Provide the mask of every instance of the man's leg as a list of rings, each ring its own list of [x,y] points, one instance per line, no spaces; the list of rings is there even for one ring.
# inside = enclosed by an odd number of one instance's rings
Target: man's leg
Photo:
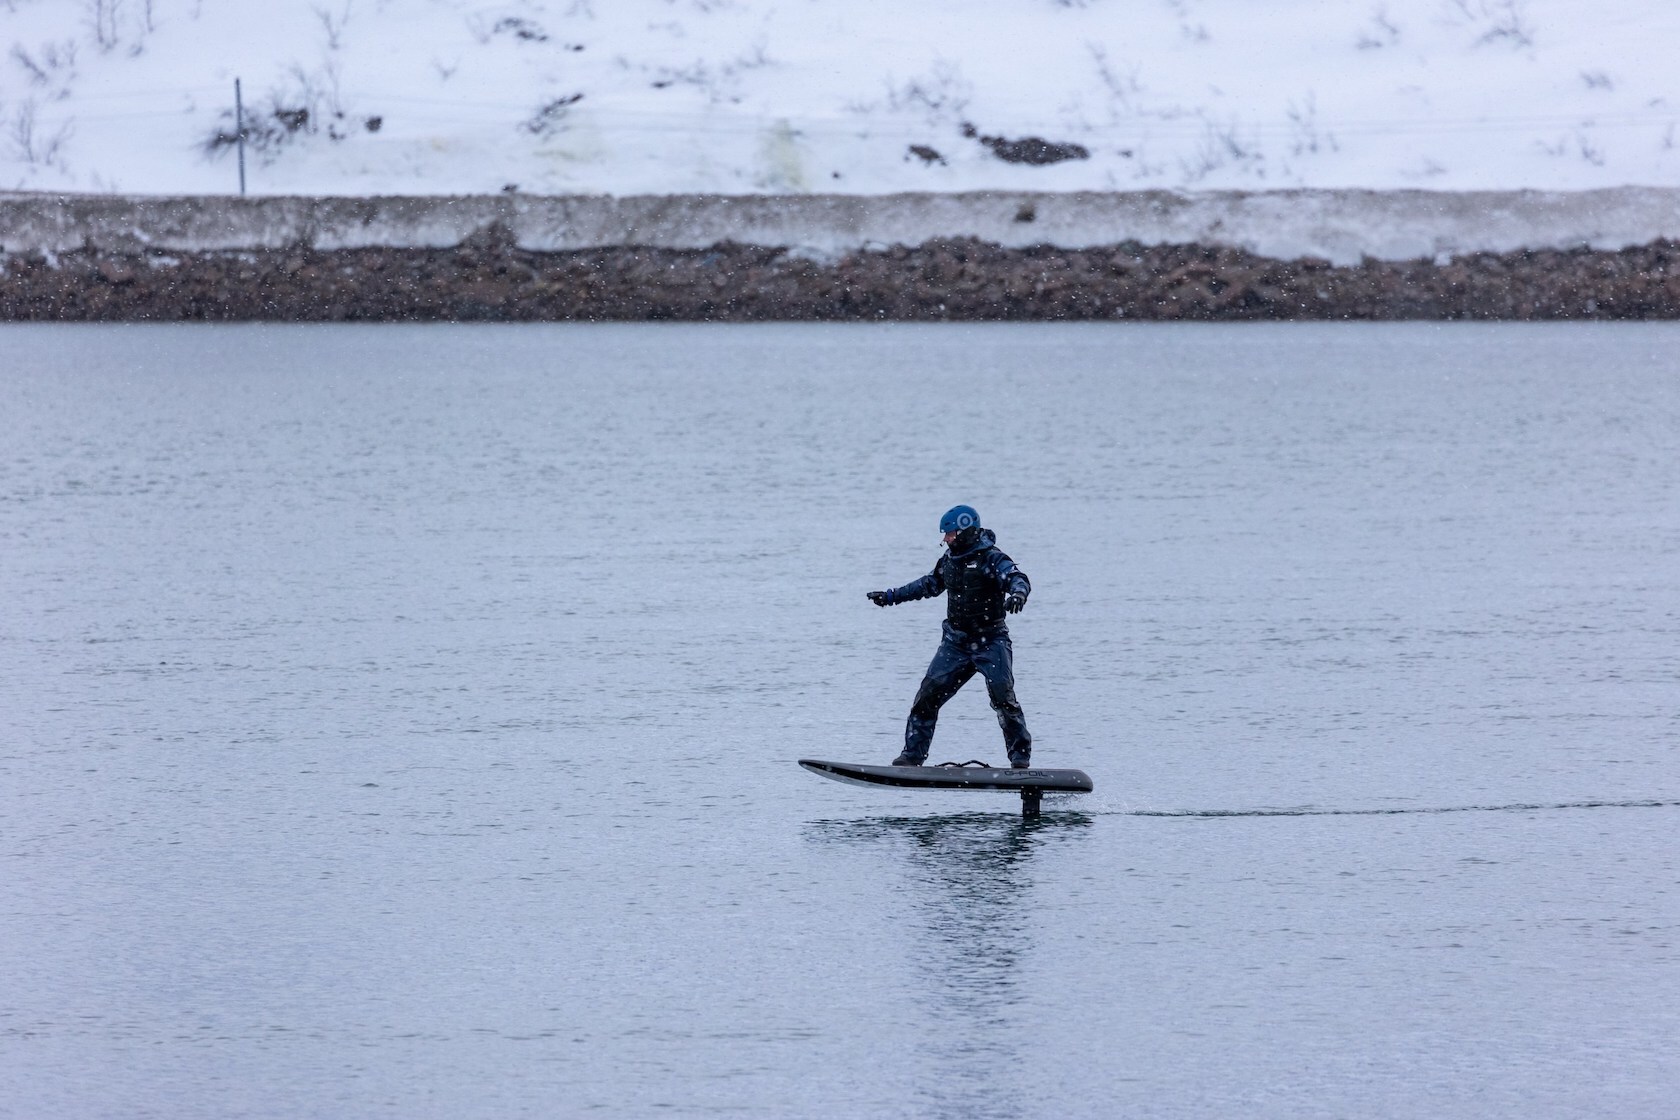
[[[940,708],[975,674],[975,666],[968,656],[942,642],[931,663],[915,697],[906,727],[904,752],[895,763],[902,765],[922,765],[928,756]]]
[[[1006,634],[989,642],[974,657],[975,664],[986,679],[989,700],[1002,730],[1009,759],[1012,766],[1025,767],[1030,760],[1032,739],[1026,725],[1023,711],[1015,696],[1012,666],[1012,644]]]

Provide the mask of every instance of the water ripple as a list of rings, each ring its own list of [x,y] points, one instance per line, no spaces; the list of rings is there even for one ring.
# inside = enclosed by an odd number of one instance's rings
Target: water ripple
[[[1595,800],[1566,802],[1390,808],[1320,808],[1316,807],[1188,810],[1127,810],[1105,815],[1164,818],[1236,818],[1334,816],[1392,816],[1397,815],[1535,811],[1580,809],[1680,807],[1680,800],[1655,800]]]

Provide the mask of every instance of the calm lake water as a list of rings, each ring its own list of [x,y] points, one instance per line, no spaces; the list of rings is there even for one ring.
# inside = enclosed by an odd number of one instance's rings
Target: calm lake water
[[[1636,325],[783,327],[8,327],[0,330],[0,1116],[505,1118],[559,1116],[1669,1118],[1680,1086],[1680,328]],[[1008,795],[854,789],[798,770],[799,756],[887,762],[937,635],[942,602],[875,610],[863,593],[922,575],[938,555],[937,515],[973,503],[1036,586],[1014,629],[1017,677],[1041,765],[1085,768],[1098,788],[1024,825]],[[947,706],[933,758],[1001,760],[1001,738],[977,684]]]

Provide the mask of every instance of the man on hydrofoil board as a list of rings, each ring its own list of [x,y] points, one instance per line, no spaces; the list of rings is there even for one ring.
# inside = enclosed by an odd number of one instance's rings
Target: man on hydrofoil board
[[[943,515],[939,524],[947,550],[928,575],[896,589],[867,592],[868,599],[880,607],[946,594],[948,615],[942,627],[942,641],[918,690],[906,726],[904,749],[892,765],[921,767],[927,759],[941,706],[978,672],[985,678],[990,704],[997,715],[1012,768],[1029,768],[1032,740],[1014,692],[1012,646],[1004,616],[1020,612],[1032,590],[1029,579],[995,544],[995,533],[981,527],[979,515],[971,506],[957,505]]]

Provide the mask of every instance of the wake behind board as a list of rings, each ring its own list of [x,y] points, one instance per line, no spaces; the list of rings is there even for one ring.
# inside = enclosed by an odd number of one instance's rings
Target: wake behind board
[[[983,765],[947,763],[934,766],[886,766],[801,759],[799,765],[822,776],[854,784],[916,789],[958,789],[1020,792],[1022,798],[1023,816],[1037,817],[1044,792],[1087,793],[1094,789],[1091,778],[1080,770],[1032,768],[1022,769],[988,767]]]

